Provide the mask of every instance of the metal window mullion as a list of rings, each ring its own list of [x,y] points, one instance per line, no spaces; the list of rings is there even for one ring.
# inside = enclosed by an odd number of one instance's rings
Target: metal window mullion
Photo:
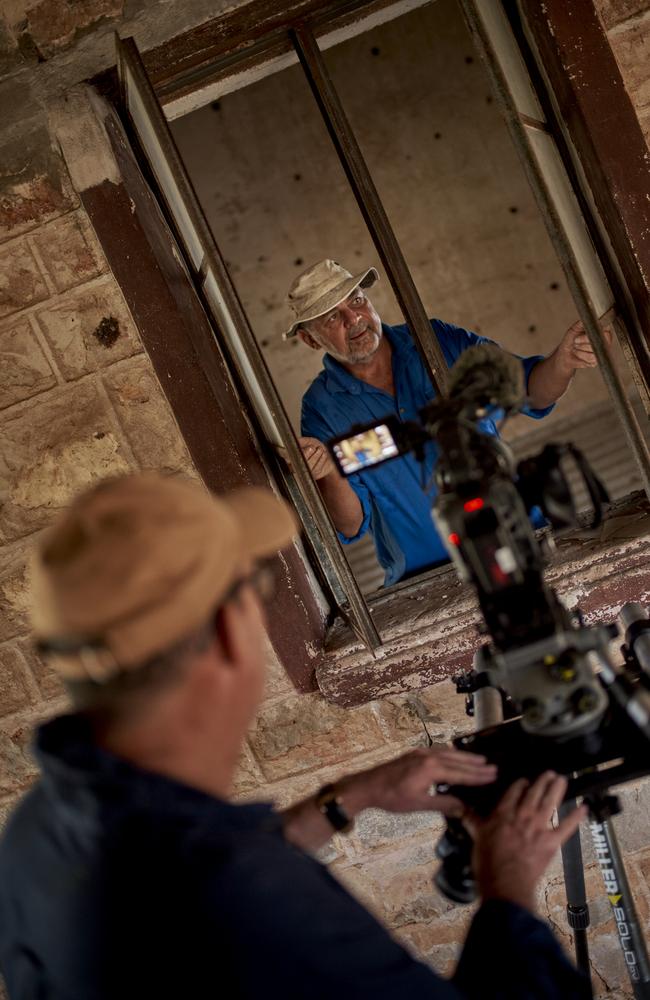
[[[593,306],[572,247],[571,241],[558,214],[553,196],[545,176],[529,143],[524,122],[514,100],[507,78],[480,12],[481,0],[458,0],[477,49],[481,55],[495,91],[500,101],[508,128],[527,175],[547,229],[567,279],[568,285],[593,348],[604,380],[638,466],[646,493],[650,499],[650,451],[625,388],[608,352],[601,329],[598,316]]]
[[[314,35],[309,27],[303,24],[291,29],[290,36],[304,72],[376,248],[404,316],[415,338],[435,389],[439,393],[445,392],[448,379],[448,369],[437,339],[432,334],[430,322],[353,131],[326,67]]]
[[[241,345],[291,463],[294,479],[304,499],[303,511],[309,512],[310,519],[306,525],[311,538],[315,530],[318,537],[312,539],[316,550],[321,552],[324,543],[328,552],[327,571],[337,601],[344,594],[348,604],[340,608],[359,637],[372,649],[381,645],[381,639],[371,616],[366,602],[344,554],[328,511],[313,479],[277,390],[256,341],[247,317],[212,233],[205,218],[146,72],[134,39],[116,39],[120,66],[126,67],[133,78],[141,101],[189,218],[203,250],[203,259],[196,265],[188,261],[199,287],[203,289],[209,273],[213,275],[223,301],[224,310],[235,329]],[[249,380],[235,351],[227,351],[244,385]],[[124,107],[129,109],[129,97],[125,83],[127,73],[121,72],[121,90]],[[167,202],[167,214],[174,220],[174,207]],[[218,328],[220,319],[210,310]],[[180,244],[185,244],[179,232]],[[337,579],[331,581],[332,571]]]

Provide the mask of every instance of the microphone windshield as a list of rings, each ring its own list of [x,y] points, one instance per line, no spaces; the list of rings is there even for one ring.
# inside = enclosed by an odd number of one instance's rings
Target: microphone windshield
[[[520,360],[513,355],[493,344],[481,344],[465,350],[450,370],[449,397],[453,399],[461,399],[482,407],[497,406],[509,411],[521,409],[524,404],[526,396],[523,367]]]

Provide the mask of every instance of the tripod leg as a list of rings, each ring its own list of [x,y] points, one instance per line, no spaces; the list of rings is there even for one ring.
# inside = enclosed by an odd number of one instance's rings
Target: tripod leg
[[[590,969],[587,934],[587,928],[590,923],[589,909],[587,904],[582,853],[579,830],[561,848],[567,903],[567,921],[573,932],[576,958],[576,963],[589,977]],[[568,800],[559,809],[560,819],[575,807],[575,802]]]
[[[634,995],[637,1000],[650,998],[650,962],[632,897],[615,831],[609,819],[595,820],[590,821],[590,829],[607,896],[611,905],[619,940],[632,986]]]

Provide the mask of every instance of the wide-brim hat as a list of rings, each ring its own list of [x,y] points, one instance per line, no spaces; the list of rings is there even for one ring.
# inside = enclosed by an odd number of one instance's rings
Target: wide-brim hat
[[[109,479],[80,496],[38,541],[32,560],[31,587],[33,628],[53,667],[65,677],[104,680],[120,670],[135,668],[177,643],[205,623],[251,561],[272,555],[290,543],[298,531],[295,516],[285,502],[262,487],[243,488],[218,499],[195,482],[151,472]]]
[[[354,275],[333,259],[324,259],[313,265],[299,275],[292,284],[287,297],[288,306],[294,317],[292,324],[282,336],[285,340],[295,336],[299,327],[303,324],[319,317],[333,309],[347,298],[356,287],[369,288],[379,279],[379,274],[374,266]]]

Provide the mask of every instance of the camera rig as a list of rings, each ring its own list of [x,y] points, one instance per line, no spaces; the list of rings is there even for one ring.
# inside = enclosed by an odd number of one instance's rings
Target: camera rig
[[[642,605],[626,604],[621,613],[625,639],[621,664],[611,650],[619,630],[616,624],[585,626],[579,611],[567,609],[544,579],[543,571],[553,544],[551,534],[536,532],[529,517],[538,507],[552,529],[561,530],[579,524],[576,502],[567,477],[568,464],[573,463],[590,499],[592,528],[600,522],[607,493],[580,452],[570,444],[546,446],[541,453],[516,464],[509,446],[480,426],[484,418],[505,418],[521,409],[525,400],[522,369],[518,360],[491,344],[468,349],[452,369],[448,396],[435,398],[419,412],[420,422],[401,422],[394,414],[379,423],[353,427],[328,445],[341,474],[349,477],[412,451],[420,461],[432,441],[439,451],[434,473],[438,493],[432,512],[435,525],[462,580],[474,586],[489,639],[477,649],[472,671],[453,679],[467,699],[468,713],[484,719],[487,705],[496,706],[498,723],[454,740],[458,748],[483,754],[498,766],[499,780],[486,788],[454,787],[448,790],[481,815],[491,812],[507,786],[521,776],[533,779],[550,767],[568,778],[567,803],[583,796],[591,808],[591,830],[599,859],[598,838],[605,838],[610,871],[618,887],[628,885],[610,817],[618,810],[617,800],[609,794],[610,787],[650,774],[650,621]],[[470,902],[476,891],[471,870],[471,839],[460,822],[451,820],[437,850],[443,864],[435,879],[440,890],[457,902]],[[650,967],[630,895],[610,891],[604,878],[635,996],[650,997]],[[579,834],[564,853],[569,922],[574,931],[578,961],[587,967],[585,929],[589,921],[584,892]]]

